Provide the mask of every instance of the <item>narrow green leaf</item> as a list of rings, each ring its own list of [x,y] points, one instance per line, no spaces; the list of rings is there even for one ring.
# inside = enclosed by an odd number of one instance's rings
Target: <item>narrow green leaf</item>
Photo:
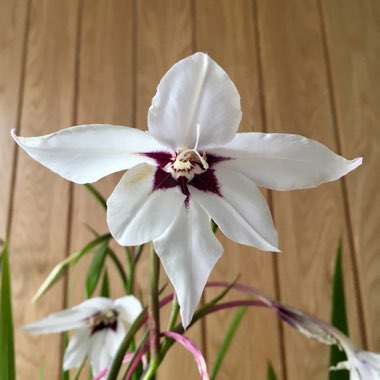
[[[334,274],[332,294],[332,311],[331,324],[348,336],[348,327],[346,311],[345,299],[344,284],[342,264],[342,243],[340,240],[337,250]],[[330,366],[336,365],[338,362],[347,360],[344,351],[339,350],[337,346],[333,345],[330,350]],[[330,371],[329,376],[329,380],[349,380],[349,372],[342,370],[340,371]]]
[[[107,268],[105,268],[103,276],[103,278],[100,295],[103,297],[110,298],[110,291],[109,278]]]
[[[128,293],[128,279],[124,269],[123,265],[119,259],[116,253],[110,248],[109,248],[108,252],[111,259],[114,264],[122,282],[125,292]]]
[[[84,186],[94,197],[105,210],[107,209],[107,204],[105,199],[98,191],[93,185],[89,184],[85,184]]]
[[[43,380],[44,378],[43,374],[44,370],[44,362],[43,360],[40,364],[38,372],[38,380]]]
[[[93,249],[100,244],[111,239],[111,234],[107,234],[98,237],[89,243],[83,248],[79,251],[69,256],[55,266],[33,297],[32,300],[33,303],[39,300],[59,279],[66,274],[67,271],[70,266],[77,264],[82,257]]]
[[[93,294],[99,281],[104,265],[105,259],[107,255],[108,251],[108,247],[109,241],[107,240],[101,245],[95,254],[87,272],[86,283],[86,292],[87,298],[90,298]]]
[[[246,307],[242,307],[237,310],[224,338],[223,342],[218,351],[216,357],[214,365],[211,376],[211,380],[215,380],[218,372],[224,360],[226,354],[239,325],[248,308]]]
[[[15,380],[15,367],[14,344],[13,327],[12,304],[12,299],[9,260],[7,243],[5,241],[2,252],[1,280],[0,299],[0,361],[1,365],[0,374],[0,380]]]
[[[269,380],[277,380],[277,377],[271,363],[269,362],[268,361],[267,374],[266,379]]]
[[[63,348],[62,352],[64,352],[66,349],[69,343],[69,334],[68,332],[64,332],[63,335],[63,340],[62,342]],[[63,369],[61,372],[61,380],[70,380],[70,374],[69,370],[64,371]]]

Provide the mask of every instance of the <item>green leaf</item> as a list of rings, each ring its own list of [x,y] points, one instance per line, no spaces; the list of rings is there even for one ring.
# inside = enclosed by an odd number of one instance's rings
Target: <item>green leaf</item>
[[[110,298],[110,291],[109,278],[107,268],[105,268],[103,276],[103,278],[100,295],[103,297]]]
[[[85,187],[94,197],[105,210],[107,209],[107,204],[105,199],[98,191],[93,185],[89,184],[84,184]]]
[[[89,299],[93,294],[99,281],[101,273],[103,269],[106,256],[108,252],[108,247],[109,241],[107,240],[100,246],[98,250],[95,254],[87,272],[86,283],[86,295]]]
[[[332,325],[348,336],[348,325],[347,321],[345,299],[344,284],[342,264],[342,243],[340,240],[337,250],[334,274],[332,294],[332,316],[331,321]],[[347,360],[344,351],[339,350],[336,345],[330,347],[330,366],[335,366],[338,362]],[[329,380],[349,380],[349,371],[339,370],[341,371],[330,371],[329,376]]]
[[[12,310],[10,270],[8,248],[7,244],[5,241],[2,252],[1,278],[0,301],[0,361],[1,365],[0,374],[0,380],[15,380],[15,361],[14,350],[13,321]]]
[[[89,243],[83,248],[79,251],[69,256],[55,266],[33,297],[32,300],[33,303],[40,299],[60,278],[65,275],[70,266],[77,264],[82,257],[93,249],[97,246],[105,241],[109,241],[111,238],[111,234],[107,234],[98,237]]]
[[[43,380],[44,378],[43,374],[44,372],[44,362],[43,360],[40,364],[38,372],[38,380]]]
[[[267,373],[266,379],[269,380],[277,380],[277,377],[273,368],[273,367],[270,362],[268,362]]]
[[[69,343],[69,334],[68,332],[64,332],[63,335],[63,339],[62,343],[63,349],[61,352],[63,353],[67,347]],[[61,380],[70,380],[70,371],[68,370],[64,371],[63,369],[61,372]]]
[[[218,372],[224,360],[226,354],[239,325],[242,319],[248,308],[246,307],[242,307],[237,310],[233,319],[228,329],[222,344],[219,349],[217,353],[214,365],[211,376],[211,380],[215,380]]]
[[[123,265],[119,259],[116,253],[110,248],[109,247],[108,252],[109,256],[112,261],[113,262],[118,273],[122,282],[124,288],[127,294],[128,294],[128,279],[124,269]]]

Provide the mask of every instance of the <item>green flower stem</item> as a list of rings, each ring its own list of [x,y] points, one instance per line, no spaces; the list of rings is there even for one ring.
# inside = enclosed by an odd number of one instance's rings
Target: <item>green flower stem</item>
[[[159,274],[160,264],[158,256],[155,252],[152,244],[150,255],[151,266],[150,271],[150,306],[148,323],[150,334],[150,362],[148,370],[144,376],[143,380],[153,379],[157,370],[159,363],[159,358],[158,356],[160,348],[160,340],[159,301]]]
[[[149,335],[147,331],[146,331],[143,336],[138,346],[134,351],[134,354],[126,369],[122,378],[122,379],[126,379],[128,373],[132,364],[136,358],[139,353],[140,350],[144,348],[142,347],[147,343]],[[142,366],[141,361],[135,370],[132,375],[132,380],[135,379],[139,379],[141,376],[142,370]]]
[[[238,281],[239,275],[232,283],[219,294],[209,302],[205,305],[197,310],[194,314],[193,318],[190,324],[187,329],[187,330],[195,324],[199,320],[206,316],[212,307],[225,297],[229,291],[233,288],[233,285]],[[158,365],[161,363],[169,349],[174,343],[174,339],[166,339],[162,345],[159,354],[159,361]],[[174,326],[176,322],[174,321],[172,327],[171,325],[169,331],[173,331],[182,334],[185,332],[181,323],[176,326]],[[173,303],[173,309],[175,307]],[[176,303],[177,301],[172,300]],[[179,305],[178,310],[179,312]]]
[[[119,348],[112,363],[111,367],[108,373],[107,380],[116,380],[124,357],[130,346],[133,340],[136,333],[139,329],[144,321],[147,309],[145,307],[139,315],[135,321],[130,327]]]
[[[132,252],[130,248],[129,247],[125,247],[126,256],[128,264],[128,272],[126,286],[126,293],[129,295],[133,294],[134,290],[134,280],[135,264]]]
[[[178,301],[176,296],[174,295],[172,303],[172,308],[171,313],[169,319],[168,327],[167,329],[168,331],[172,331],[174,328],[176,324],[180,308],[179,305]]]

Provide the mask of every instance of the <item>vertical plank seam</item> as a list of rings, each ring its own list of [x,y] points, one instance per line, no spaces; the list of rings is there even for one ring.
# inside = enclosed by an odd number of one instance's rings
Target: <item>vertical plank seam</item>
[[[132,18],[133,16],[132,23],[132,66],[131,70],[132,80],[132,94],[133,92],[132,101],[132,125],[135,129],[137,126],[137,110],[138,105],[137,92],[138,80],[137,76],[138,58],[138,0],[132,0]]]
[[[353,225],[351,208],[349,202],[347,183],[346,179],[343,177],[340,182],[340,185],[342,194],[345,222],[348,232],[348,239],[350,254],[354,269],[353,273],[355,290],[359,312],[359,316],[360,334],[363,340],[364,348],[369,349],[369,333],[366,321],[368,321],[367,308],[365,307],[364,286],[361,277],[359,253],[355,247],[353,231]],[[329,101],[332,117],[334,137],[335,138],[338,154],[342,156],[342,144],[340,136],[340,124],[338,114],[337,101],[335,92],[331,60],[330,55],[331,50],[327,33],[326,17],[321,0],[316,0],[319,14],[324,60],[325,64],[329,97]]]
[[[84,1],[78,0],[77,10],[75,43],[74,66],[74,76],[72,106],[72,124],[76,125],[78,118],[78,107],[80,84],[79,85],[80,73],[80,66],[81,46],[83,2]],[[66,230],[65,255],[67,258],[70,254],[72,235],[73,212],[74,200],[74,186],[72,182],[69,182],[68,189],[68,203],[66,224],[67,226]],[[67,272],[63,279],[64,284],[62,294],[62,305],[63,309],[68,307],[68,297],[69,273]],[[61,335],[60,354],[60,363],[62,362],[64,351],[64,344],[63,335]],[[60,378],[61,372],[61,368],[58,368],[58,378]]]
[[[192,20],[191,27],[191,37],[192,53],[195,53],[197,50],[196,26],[196,0],[190,0],[190,4],[191,20]],[[200,322],[201,344],[202,352],[205,359],[206,363],[208,363],[207,336],[207,323],[205,318],[202,318]],[[205,303],[205,293],[203,290],[201,297],[200,304],[203,306]]]
[[[256,46],[256,60],[258,75],[258,83],[259,101],[260,105],[263,130],[266,134],[268,132],[266,102],[266,99],[264,89],[264,74],[261,41],[261,36],[259,24],[258,6],[256,0],[252,0],[253,20],[255,30]],[[282,376],[284,380],[287,380],[287,371],[284,328],[281,321],[278,317],[277,321],[279,336],[280,355]],[[279,275],[279,270],[277,254],[272,253],[273,261],[272,259],[273,275],[275,298],[281,301],[281,293]],[[268,198],[268,203],[272,213],[274,219],[274,205],[273,194],[271,190],[267,190]]]
[[[18,92],[18,101],[16,113],[17,113],[15,127],[17,134],[19,134],[21,129],[22,114],[24,102],[26,71],[28,52],[31,17],[31,4],[32,0],[28,0],[26,8],[25,20],[25,24],[23,36],[22,50],[21,57],[20,80]],[[13,211],[14,197],[16,185],[18,159],[19,153],[19,149],[16,144],[14,144],[12,154],[12,169],[10,183],[10,193],[9,198],[6,231],[6,239],[9,240],[11,232],[11,227],[13,219]]]

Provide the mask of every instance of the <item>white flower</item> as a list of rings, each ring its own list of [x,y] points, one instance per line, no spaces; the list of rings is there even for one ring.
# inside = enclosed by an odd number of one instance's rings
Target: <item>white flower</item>
[[[174,65],[161,80],[148,113],[148,132],[120,126],[100,125],[87,125],[70,128],[46,136],[29,138],[13,136],[18,143],[31,157],[67,179],[77,183],[93,182],[113,172],[128,169],[108,200],[107,220],[111,233],[121,245],[137,245],[153,240],[155,249],[176,291],[181,308],[181,314],[184,327],[189,324],[210,272],[221,255],[223,248],[210,229],[210,218],[214,220],[225,235],[234,241],[268,251],[278,251],[277,236],[268,206],[257,186],[280,190],[315,187],[321,183],[338,179],[361,164],[361,158],[349,161],[335,154],[322,144],[304,137],[290,134],[236,133],[241,120],[240,96],[233,83],[220,66],[205,54],[197,53]]]
[[[297,330],[308,337],[330,345],[335,344],[345,351],[347,357],[347,361],[339,363],[330,369],[335,370],[346,369],[350,371],[350,380],[380,380],[380,355],[375,353],[365,351],[361,351],[355,348],[350,340],[343,333],[327,323],[299,310],[286,306],[280,304],[276,302],[271,302],[271,306],[275,308],[282,319]]]
[[[78,368],[87,356],[89,359],[94,376],[110,365],[126,333],[124,321],[131,325],[143,309],[140,303],[134,296],[126,296],[113,300],[101,297],[89,299],[74,307],[51,315],[37,322],[24,326],[23,329],[28,332],[34,334],[44,334],[68,331],[73,329],[77,330],[65,351],[64,356],[63,369]]]

